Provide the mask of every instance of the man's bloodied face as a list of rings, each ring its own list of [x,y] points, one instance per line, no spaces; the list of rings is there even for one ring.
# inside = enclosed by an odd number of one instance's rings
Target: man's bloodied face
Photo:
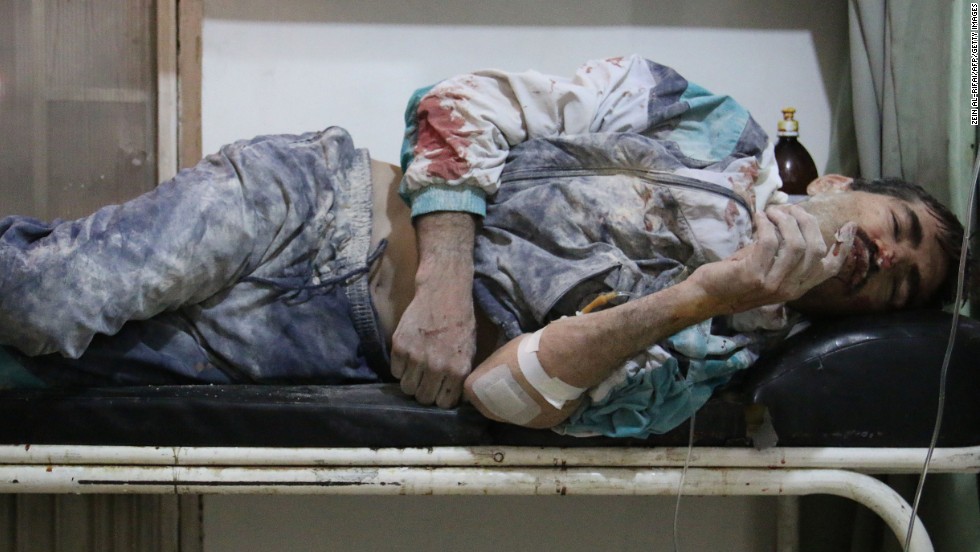
[[[805,312],[831,314],[884,311],[920,306],[932,296],[946,277],[947,261],[937,238],[939,223],[924,204],[873,193],[849,190],[817,194],[800,205],[818,219],[825,241],[832,246],[836,231],[848,221],[857,222],[858,228],[853,248],[839,273],[811,290],[790,306]]]

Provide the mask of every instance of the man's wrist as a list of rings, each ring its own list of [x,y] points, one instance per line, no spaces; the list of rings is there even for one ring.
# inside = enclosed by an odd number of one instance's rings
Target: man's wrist
[[[456,261],[455,259],[447,259],[444,264],[435,259],[430,259],[430,261],[420,264],[415,276],[416,294],[437,291],[444,293],[454,293],[458,295],[470,295],[472,286],[474,271],[472,261],[468,263]]]
[[[705,271],[698,269],[690,277],[683,281],[685,295],[687,299],[686,308],[690,310],[687,314],[704,319],[712,318],[716,316],[735,314],[741,310],[749,309],[739,309],[737,297],[727,297],[717,292],[716,287],[705,281]]]
[[[419,251],[419,262],[418,271],[423,272],[437,272],[446,270],[453,272],[472,272],[474,264],[473,258],[474,250],[472,242],[463,243],[448,240],[438,244],[430,244]]]
[[[721,315],[727,314],[731,314],[730,309],[726,307],[727,303],[721,298],[716,295],[711,293],[695,278],[690,278],[682,283],[685,297],[684,315],[689,318],[698,322]]]
[[[414,219],[419,248],[420,262],[428,262],[432,260],[439,262],[444,262],[451,259],[466,260],[471,263],[474,248],[475,232],[476,223],[472,214],[461,212],[444,211],[428,214]]]
[[[437,212],[416,219],[416,224],[419,247],[419,263],[416,273],[416,292],[437,290],[443,293],[469,294],[472,286],[474,267],[473,258],[476,222],[471,214],[456,212]]]

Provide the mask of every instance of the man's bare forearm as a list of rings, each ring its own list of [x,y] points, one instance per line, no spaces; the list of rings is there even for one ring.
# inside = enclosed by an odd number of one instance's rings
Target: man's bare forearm
[[[468,296],[471,292],[473,273],[473,262],[474,240],[476,223],[472,214],[461,212],[437,212],[418,217],[415,222],[419,252],[419,266],[416,278],[416,287],[447,286],[463,289]]]
[[[759,241],[729,258],[702,266],[686,280],[674,286],[615,308],[584,317],[567,318],[550,325],[539,352],[542,364],[562,371],[562,380],[578,387],[591,387],[601,382],[610,371],[641,351],[687,327],[716,316],[736,313],[793,299],[838,271],[846,254],[829,252],[817,231],[815,219],[798,210],[793,215],[773,209],[768,219],[760,220]],[[782,229],[777,234],[774,222]],[[794,217],[806,217],[803,223]]]
[[[716,315],[717,302],[706,295],[702,288],[693,282],[685,281],[664,290],[614,308],[585,315],[560,319],[548,325],[541,339],[537,355],[548,376],[557,378],[566,384],[583,389],[598,385],[614,370],[645,349],[685,328]],[[580,400],[569,401],[561,408],[555,408],[531,386],[518,366],[517,349],[524,336],[520,336],[494,353],[471,374],[466,383],[467,397],[485,415],[493,419],[499,419],[492,410],[482,403],[474,390],[475,382],[502,364],[510,366],[513,377],[537,405],[538,415],[524,425],[531,427],[552,427],[567,418],[577,407]]]
[[[538,355],[541,363],[555,376],[574,387],[589,388],[600,383],[615,369],[640,352],[683,329],[719,314],[719,305],[694,282],[686,281],[661,291],[610,309],[586,315],[565,318],[551,323],[542,338]]]
[[[405,312],[393,336],[392,359],[392,374],[400,379],[403,391],[414,396],[421,403],[449,407],[455,405],[461,395],[464,378],[470,373],[475,349],[475,319],[472,298],[474,238],[476,223],[472,214],[455,212],[438,212],[421,216],[415,221],[419,253],[419,264],[415,280],[415,296]]]

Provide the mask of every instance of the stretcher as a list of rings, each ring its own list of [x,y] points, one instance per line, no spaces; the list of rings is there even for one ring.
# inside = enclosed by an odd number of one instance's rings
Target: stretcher
[[[448,410],[419,406],[390,383],[342,387],[299,386],[152,386],[132,388],[14,390],[0,392],[0,493],[170,493],[590,495],[765,495],[779,497],[779,549],[795,550],[797,496],[824,493],[851,498],[877,513],[902,543],[910,520],[916,523],[910,551],[932,551],[927,529],[913,516],[909,503],[874,474],[921,473],[934,431],[940,392],[940,371],[951,327],[948,313],[915,311],[818,323],[788,341],[714,396],[689,425],[646,439],[577,438],[489,422],[468,405]],[[980,473],[980,322],[961,318],[946,380],[942,427],[928,473]]]

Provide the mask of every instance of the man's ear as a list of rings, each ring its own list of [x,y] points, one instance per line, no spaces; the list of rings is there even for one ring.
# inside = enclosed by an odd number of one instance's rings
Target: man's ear
[[[837,174],[829,174],[817,178],[807,186],[807,195],[813,196],[825,193],[836,193],[850,190],[851,183],[853,182],[853,178]]]

